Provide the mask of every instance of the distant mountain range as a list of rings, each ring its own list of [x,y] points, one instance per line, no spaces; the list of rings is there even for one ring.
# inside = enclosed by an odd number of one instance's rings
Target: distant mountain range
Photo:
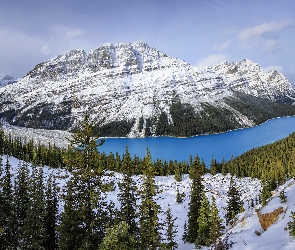
[[[143,42],[136,42],[128,44],[105,44],[93,51],[74,50],[37,65],[23,78],[17,82],[0,88],[0,118],[13,125],[36,128],[70,130],[74,128],[78,120],[83,119],[83,115],[86,111],[98,127],[101,136],[120,136],[137,137],[161,135],[190,136],[199,134],[219,132],[256,125],[276,116],[295,115],[295,89],[286,78],[275,70],[264,72],[259,65],[247,59],[237,62],[223,62],[213,67],[197,68],[184,61],[169,56]]]
[[[5,86],[9,84],[15,83],[17,82],[17,78],[12,76],[6,75],[0,75],[0,88]]]

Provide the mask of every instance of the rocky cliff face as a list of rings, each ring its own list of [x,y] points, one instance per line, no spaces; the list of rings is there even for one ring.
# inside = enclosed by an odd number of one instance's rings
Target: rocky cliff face
[[[133,136],[144,136],[149,129],[149,135],[155,135],[161,114],[170,130],[165,132],[170,135],[171,129],[175,130],[176,115],[182,112],[191,114],[195,120],[206,116],[215,116],[221,109],[223,114],[220,119],[231,119],[232,128],[255,125],[255,121],[228,102],[228,98],[238,100],[237,92],[270,101],[294,102],[295,90],[283,75],[275,71],[265,72],[256,64],[246,59],[240,62],[227,63],[223,62],[212,68],[199,69],[190,65],[184,61],[169,56],[143,42],[129,43],[105,44],[93,51],[74,50],[45,62],[39,64],[22,79],[18,82],[0,89],[0,117],[13,124],[30,127],[42,128],[69,129],[74,127],[76,122],[82,118],[85,111],[89,113],[92,119],[106,130],[116,131],[120,126],[126,132],[112,135]],[[210,132],[201,130],[194,130],[193,133]],[[176,113],[176,104],[182,104],[178,108]],[[225,112],[229,114],[224,116]]]

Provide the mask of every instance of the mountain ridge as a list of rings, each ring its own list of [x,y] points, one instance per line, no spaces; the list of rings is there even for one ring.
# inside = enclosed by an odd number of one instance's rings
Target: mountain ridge
[[[295,89],[284,76],[276,71],[264,72],[259,65],[254,63],[247,59],[234,63],[223,62],[213,67],[197,68],[182,60],[167,55],[143,42],[136,42],[127,44],[121,43],[113,44],[107,43],[94,50],[87,52],[83,50],[73,50],[37,65],[23,78],[17,83],[0,89],[0,118],[14,125],[37,128],[60,129],[72,130],[78,121],[82,119],[84,112],[88,113],[93,121],[101,127],[100,132],[105,136],[121,136],[138,137],[160,135],[168,135],[187,136],[210,132],[220,132],[225,130],[252,126],[256,124],[255,119],[246,116],[243,110],[234,107],[225,100],[229,98],[239,101],[237,93],[252,96],[270,103],[279,102],[291,104],[295,102]],[[188,123],[189,116],[184,117],[184,113],[189,114],[193,119],[192,125],[181,129],[184,133],[174,133],[179,129],[176,124]],[[210,122],[211,130],[206,132],[206,124],[201,124],[207,116],[215,120]],[[289,104],[288,109],[293,109],[285,115],[295,115],[295,111]],[[222,121],[222,125],[216,125],[218,118],[218,114]],[[266,118],[272,118],[276,115],[271,115]],[[163,129],[158,127],[168,127]]]

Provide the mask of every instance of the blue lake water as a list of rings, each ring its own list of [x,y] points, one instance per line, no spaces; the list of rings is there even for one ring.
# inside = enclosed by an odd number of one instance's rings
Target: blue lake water
[[[237,156],[253,148],[272,143],[286,137],[293,132],[295,132],[295,117],[285,117],[273,119],[261,125],[249,128],[232,131],[220,134],[216,134],[204,135],[187,138],[163,137],[133,138],[107,138],[104,144],[99,149],[100,152],[105,152],[106,154],[118,152],[121,156],[124,153],[127,145],[131,156],[135,156],[144,157],[146,153],[146,148],[148,148],[153,159],[171,160],[184,161],[189,160],[190,155],[194,156],[198,154],[200,158],[203,158],[208,168],[209,166],[213,155],[220,163],[222,159],[228,160],[233,156]]]

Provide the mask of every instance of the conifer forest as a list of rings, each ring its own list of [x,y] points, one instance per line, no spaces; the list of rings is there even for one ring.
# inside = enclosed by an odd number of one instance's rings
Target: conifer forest
[[[191,180],[189,208],[182,238],[184,242],[193,243],[196,247],[209,246],[213,249],[230,249],[227,240],[218,240],[223,233],[224,227],[232,225],[235,220],[235,216],[244,209],[234,179],[231,179],[225,217],[226,221],[223,225],[214,198],[208,199],[202,182],[204,174],[209,173],[213,175],[220,173],[238,177],[258,178],[262,184],[262,192],[257,202],[265,204],[275,188],[295,176],[295,132],[284,139],[263,147],[253,149],[240,156],[229,161],[218,162],[213,158],[209,167],[197,155],[184,162],[153,160],[147,148],[145,158],[131,157],[127,147],[124,156],[111,154],[107,155],[99,152],[99,147],[103,145],[103,140],[97,145],[99,137],[94,134],[95,126],[86,116],[73,134],[68,148],[60,148],[54,145],[45,145],[6,135],[0,129],[0,249],[117,249],[124,250],[141,249],[179,249],[175,237],[177,230],[170,207],[164,212],[154,198],[159,191],[153,177],[173,175],[176,181],[181,181],[183,175],[187,174]],[[111,177],[115,172],[121,173],[122,177],[117,186],[119,193],[118,197],[119,208],[113,201],[106,199],[106,194],[117,187]],[[13,174],[8,156],[13,156],[20,160],[17,170]],[[54,168],[58,174],[46,174],[45,168]],[[182,203],[182,194],[177,193],[176,202]],[[289,232],[294,234],[294,225],[290,221]],[[133,176],[140,176],[140,185],[134,181]],[[165,219],[159,220],[159,214],[163,214]],[[64,181],[65,185],[59,185],[60,180]]]

